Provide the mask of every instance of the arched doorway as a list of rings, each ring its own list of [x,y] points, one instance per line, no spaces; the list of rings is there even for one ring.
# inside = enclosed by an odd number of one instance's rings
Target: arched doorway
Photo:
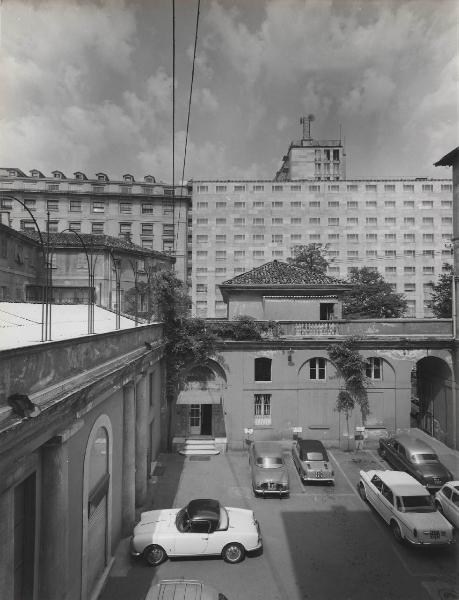
[[[429,356],[418,361],[416,365],[416,396],[417,412],[415,416],[416,426],[443,442],[447,442],[452,433],[453,426],[452,421],[452,370],[444,360],[437,357]]]
[[[108,563],[111,551],[111,482],[112,460],[112,428],[108,416],[102,415],[96,421],[91,431],[86,448],[84,467],[83,514],[82,580],[82,599],[90,598]]]

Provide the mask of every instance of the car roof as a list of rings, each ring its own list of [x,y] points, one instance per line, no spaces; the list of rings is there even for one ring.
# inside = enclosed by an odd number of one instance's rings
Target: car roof
[[[298,439],[298,444],[300,445],[301,449],[307,452],[307,451],[316,452],[320,452],[324,453],[325,449],[321,441],[312,439]]]
[[[178,579],[176,580],[164,580],[152,586],[147,595],[145,600],[211,600],[218,597],[214,589],[197,580],[190,580]]]
[[[282,447],[276,442],[263,441],[259,442],[254,442],[252,448],[255,455],[262,456],[266,456],[275,457],[282,456]]]
[[[374,471],[373,473],[377,475],[394,493],[401,496],[408,495],[424,495],[428,494],[426,488],[410,475],[408,473],[400,471],[384,470],[386,471]]]
[[[401,434],[393,435],[393,439],[397,441],[403,445],[410,453],[422,452],[426,452],[436,454],[434,450],[426,443],[424,441],[405,433]]]
[[[201,520],[220,521],[220,504],[218,500],[210,499],[195,499],[190,501],[187,507],[187,511],[188,515],[191,520]]]

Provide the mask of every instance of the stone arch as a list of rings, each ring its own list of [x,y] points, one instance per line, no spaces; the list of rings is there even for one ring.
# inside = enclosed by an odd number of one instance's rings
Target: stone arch
[[[427,356],[416,362],[415,392],[412,408],[412,417],[416,426],[445,443],[451,442],[453,434],[452,388],[453,384],[453,378],[452,369],[444,359],[434,356]]]

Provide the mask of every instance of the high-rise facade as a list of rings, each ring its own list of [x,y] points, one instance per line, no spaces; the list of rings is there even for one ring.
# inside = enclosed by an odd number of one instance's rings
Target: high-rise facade
[[[18,168],[0,168],[0,210],[2,222],[17,230],[35,230],[35,225],[30,212],[37,222],[41,231],[59,232],[71,230],[81,233],[103,234],[126,239],[146,248],[172,254],[176,258],[175,267],[178,276],[185,281],[191,274],[191,268],[188,262],[188,214],[191,202],[190,190],[185,186],[174,186],[156,181],[152,175],[146,175],[142,181],[136,181],[132,175],[126,173],[120,180],[112,180],[104,173],[97,173],[94,179],[89,179],[83,172],[75,172],[71,178],[59,171],[53,171],[49,177],[37,170],[32,170],[28,176]]]
[[[274,259],[285,260],[290,257],[294,246],[318,242],[327,247],[330,261],[328,274],[344,280],[352,267],[367,266],[378,270],[397,292],[405,294],[408,302],[408,315],[421,318],[430,314],[425,304],[430,295],[431,289],[447,262],[451,263],[452,211],[452,185],[450,179],[400,178],[328,180],[252,181],[227,181],[193,180],[192,240],[192,305],[196,315],[210,317],[226,317],[226,309],[217,284]]]

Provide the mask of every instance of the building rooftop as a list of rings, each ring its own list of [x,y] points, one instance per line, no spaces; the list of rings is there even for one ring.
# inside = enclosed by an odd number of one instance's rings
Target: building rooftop
[[[41,343],[42,303],[26,303],[0,302],[0,350],[12,349]],[[88,321],[88,305],[82,304],[80,305],[52,305],[52,328],[51,333],[52,341],[70,339],[87,335]],[[94,306],[94,327],[96,335],[116,330],[116,313],[96,306]],[[127,329],[135,327],[135,320],[121,316],[120,321],[120,329]]]
[[[457,159],[458,159],[459,153],[459,146],[444,156],[438,161],[433,165],[435,166],[452,166]]]
[[[274,260],[235,277],[220,284],[222,286],[270,286],[274,285],[301,286],[309,285],[310,286],[330,285],[337,286],[349,286],[346,282],[329,276],[322,273],[279,261]]]

